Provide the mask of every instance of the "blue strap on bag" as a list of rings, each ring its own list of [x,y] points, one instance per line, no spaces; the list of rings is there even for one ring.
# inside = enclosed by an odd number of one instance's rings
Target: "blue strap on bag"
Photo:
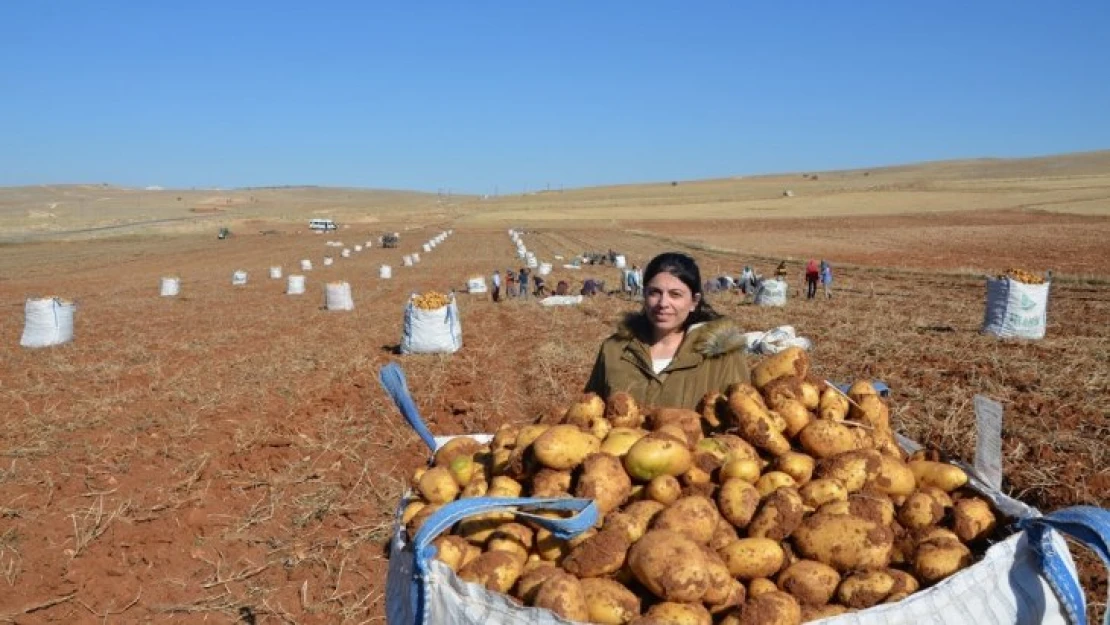
[[[394,402],[401,414],[433,453],[437,447],[435,439],[422,420],[408,390],[406,379],[402,370],[396,363],[389,363],[380,370],[379,381]]]
[[[1077,506],[1056,511],[1044,516],[1023,519],[1018,522],[1018,527],[1027,532],[1030,542],[1040,559],[1040,565],[1046,579],[1067,613],[1068,620],[1075,625],[1083,625],[1087,623],[1083,590],[1078,581],[1071,573],[1052,541],[1052,530],[1056,530],[1069,537],[1096,553],[1105,565],[1110,569],[1110,510],[1089,506]],[[1103,625],[1110,625],[1110,608],[1103,619]]]

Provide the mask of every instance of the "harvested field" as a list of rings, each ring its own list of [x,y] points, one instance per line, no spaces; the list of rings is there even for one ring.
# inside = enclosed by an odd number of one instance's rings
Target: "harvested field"
[[[529,301],[460,295],[465,348],[454,356],[395,356],[405,299],[411,291],[460,289],[468,277],[520,266],[503,225],[463,219],[453,236],[410,269],[399,260],[443,228],[384,218],[318,237],[298,225],[261,219],[220,242],[213,232],[137,235],[79,241],[36,241],[0,246],[0,395],[4,417],[0,450],[0,619],[23,623],[136,622],[239,622],[353,623],[383,621],[384,549],[394,504],[426,452],[378,386],[377,371],[385,362],[400,361],[422,414],[436,434],[491,431],[503,422],[526,422],[569,402],[581,391],[599,343],[635,304],[619,296],[594,298],[577,308],[544,309]],[[817,344],[812,356],[819,373],[831,379],[879,378],[892,386],[891,411],[900,432],[966,460],[974,453],[973,395],[983,393],[1005,404],[1004,466],[1006,491],[1045,510],[1082,503],[1110,507],[1110,217],[1002,210],[872,217],[674,221],[658,219],[524,224],[525,240],[541,259],[612,248],[639,264],[671,248],[692,253],[708,275],[752,265],[769,274],[773,259],[826,256],[837,270],[834,300],[807,302],[796,298],[800,275],[792,279],[792,300],[785,309],[757,309],[730,293],[711,297],[715,307],[751,330],[791,324]],[[1037,342],[1001,341],[978,334],[984,299],[983,274],[1013,266],[1065,275],[1052,288],[1047,339]],[[79,302],[74,343],[44,350],[18,349],[24,297],[54,294]],[[370,249],[341,260],[323,241],[337,238],[351,244],[407,226],[397,250]],[[265,270],[276,263],[293,274],[300,258],[313,259],[306,296],[292,297]],[[1093,616],[1105,609],[1106,577],[1094,559],[1077,548]],[[323,284],[330,279],[351,282],[356,310],[349,313],[323,311]],[[617,270],[601,266],[566,271],[557,262],[549,283],[593,277],[615,282]],[[159,277],[181,276],[180,297],[158,298]],[[247,286],[230,285],[236,268],[251,272]],[[393,264],[394,279],[382,282],[376,269]],[[330,268],[319,263],[329,253],[338,258]]]

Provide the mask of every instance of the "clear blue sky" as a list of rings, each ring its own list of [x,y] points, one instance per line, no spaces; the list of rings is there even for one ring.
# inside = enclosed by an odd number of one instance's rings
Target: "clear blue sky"
[[[175,187],[307,184],[506,193],[527,189],[867,166],[962,157],[1033,155],[1110,148],[1110,2],[945,1],[677,2],[566,1],[434,2],[192,0],[188,1],[10,0],[0,2],[0,185],[89,182]]]

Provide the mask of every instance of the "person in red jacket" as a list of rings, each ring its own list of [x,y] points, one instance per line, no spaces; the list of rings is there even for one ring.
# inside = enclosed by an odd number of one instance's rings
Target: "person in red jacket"
[[[814,299],[817,291],[817,285],[820,275],[819,270],[819,266],[816,260],[810,259],[806,266],[805,277],[807,288],[807,299]]]

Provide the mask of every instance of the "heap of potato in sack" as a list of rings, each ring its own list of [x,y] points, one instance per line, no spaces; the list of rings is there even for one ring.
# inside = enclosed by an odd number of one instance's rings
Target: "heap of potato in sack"
[[[413,303],[418,309],[425,310],[435,310],[447,306],[450,302],[450,298],[448,295],[434,291],[429,291],[425,293],[417,295],[413,298]]]
[[[751,384],[739,383],[705,397],[699,411],[669,408],[643,409],[627,394],[617,393],[606,404],[591,393],[569,407],[560,423],[501,427],[487,446],[467,438],[454,438],[437,452],[433,465],[414,474],[415,499],[402,512],[410,536],[439,507],[460,497],[592,497],[602,516],[596,527],[567,542],[506,512],[464,519],[434,542],[438,558],[465,580],[511,596],[524,605],[547,608],[568,619],[607,624],[637,623],[728,624],[796,623],[895,602],[968,566],[994,532],[998,521],[988,502],[966,487],[966,472],[925,452],[906,457],[895,441],[887,406],[869,382],[856,382],[846,395],[808,375],[807,353],[794,347],[755,365]]]
[[[1023,269],[1011,268],[997,278],[1004,279],[1008,278],[1026,284],[1043,284],[1045,281],[1043,277]]]

